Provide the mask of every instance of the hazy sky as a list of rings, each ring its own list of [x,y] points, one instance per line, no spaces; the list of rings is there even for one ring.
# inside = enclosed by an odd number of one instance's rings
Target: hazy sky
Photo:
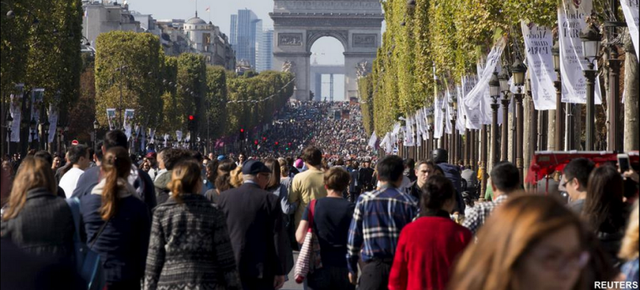
[[[273,11],[273,1],[267,0],[156,0],[127,0],[130,10],[134,10],[143,14],[151,14],[156,19],[183,19],[187,20],[195,15],[197,1],[197,6],[198,16],[208,22],[211,21],[214,25],[219,26],[222,32],[229,35],[230,27],[230,14],[237,14],[238,9],[251,9],[263,22],[263,28],[273,28],[273,22],[267,13]],[[311,61],[316,60],[318,64],[344,64],[344,58],[342,54],[345,51],[339,41],[330,37],[326,37],[316,41],[312,47],[312,56]],[[344,77],[334,77],[334,98],[337,100],[344,99]],[[329,86],[328,81],[330,76],[323,76],[323,95],[328,96]],[[205,11],[207,7],[210,7],[210,12]]]

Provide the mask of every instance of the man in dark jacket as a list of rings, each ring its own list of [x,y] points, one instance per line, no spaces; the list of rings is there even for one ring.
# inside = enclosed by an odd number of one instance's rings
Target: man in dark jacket
[[[362,166],[359,171],[359,183],[362,190],[364,192],[373,190],[375,186],[375,182],[373,179],[373,175],[374,171],[371,167],[371,160],[367,157],[363,162]],[[356,199],[357,201],[357,196]]]
[[[348,188],[349,192],[349,200],[354,203],[357,201],[357,198],[361,192],[361,186],[359,182],[359,163],[356,161],[354,161],[351,166],[352,170],[349,173],[351,177],[351,180]]]
[[[156,206],[156,197],[154,189],[154,185],[151,179],[147,173],[139,169],[132,166],[132,172],[129,177],[129,181],[142,201],[144,201],[148,208],[150,214],[152,209]],[[81,175],[77,183],[77,186],[74,191],[72,197],[77,197],[81,199],[83,196],[91,194],[93,187],[97,185],[101,179],[100,172],[100,167],[96,166],[88,169]],[[110,148],[119,146],[121,147],[128,148],[128,143],[126,135],[121,130],[113,130],[106,133],[102,148],[103,156]]]
[[[264,190],[269,181],[271,172],[263,163],[255,160],[249,160],[243,165],[242,170],[244,182],[242,186],[222,192],[219,198],[219,207],[225,215],[233,249],[243,288],[248,289],[280,289],[284,283],[285,275],[280,258],[282,249],[278,246],[279,236],[284,234],[282,226],[282,212],[278,201],[278,197]]]
[[[461,178],[460,171],[458,166],[447,163],[448,157],[448,152],[444,149],[439,148],[432,152],[432,158],[435,163],[444,171],[445,175],[453,184],[456,190],[456,203],[457,205],[454,211],[460,214],[464,214],[465,205],[461,193]]]

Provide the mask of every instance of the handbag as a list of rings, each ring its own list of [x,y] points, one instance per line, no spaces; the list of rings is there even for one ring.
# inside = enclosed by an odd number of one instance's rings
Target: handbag
[[[296,265],[295,277],[296,283],[301,284],[309,273],[312,273],[316,270],[322,268],[322,263],[320,253],[320,245],[317,237],[313,232],[315,207],[317,200],[312,200],[309,207],[309,216],[308,214],[309,225],[308,230],[297,260]]]
[[[75,227],[74,242],[74,247],[76,267],[76,271],[84,281],[84,284],[88,290],[102,290],[106,284],[104,272],[100,255],[91,249],[105,228],[109,221],[106,221],[101,227],[89,246],[81,240],[79,232],[80,232],[80,205],[78,197],[71,197],[66,200],[71,210]]]

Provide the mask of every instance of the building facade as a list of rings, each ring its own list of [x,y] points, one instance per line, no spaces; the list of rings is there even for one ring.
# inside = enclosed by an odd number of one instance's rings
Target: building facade
[[[267,70],[274,70],[272,65],[273,61],[273,29],[268,29],[263,31],[262,32],[258,44],[256,48],[256,70],[259,72]]]
[[[90,44],[91,46],[95,48],[95,41],[99,34],[116,30],[123,31],[143,32],[139,21],[136,20],[129,10],[127,4],[122,5],[115,2],[111,3],[103,0],[104,1],[83,2],[83,8],[84,12],[83,21],[83,35]]]
[[[259,40],[258,36],[259,32],[262,32],[262,21],[258,19],[255,13],[248,9],[238,10],[238,14],[231,15],[231,33],[232,45],[236,51],[236,58],[238,61],[246,59],[252,68],[256,68],[256,44]]]

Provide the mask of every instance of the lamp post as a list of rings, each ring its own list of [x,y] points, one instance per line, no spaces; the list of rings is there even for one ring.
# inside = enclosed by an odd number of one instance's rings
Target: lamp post
[[[433,115],[430,111],[427,116],[428,126],[428,135],[427,150],[427,157],[434,149],[434,138],[433,134],[434,126],[434,119]]]
[[[509,85],[509,80],[510,76],[506,68],[503,68],[501,72],[498,76],[499,84],[499,89],[502,93],[502,107],[503,117],[501,138],[500,145],[501,145],[500,160],[508,160],[508,122],[508,118],[509,112],[508,112],[510,100],[509,93],[510,86]]]
[[[40,124],[41,135],[43,139],[43,145],[44,143],[43,149],[48,151],[49,147],[48,142],[50,122],[49,123],[48,119],[45,119],[45,122]]]
[[[451,145],[452,151],[450,156],[452,156],[451,159],[451,164],[457,165],[458,157],[458,147],[457,149],[458,143],[458,131],[456,127],[457,113],[456,115],[457,109],[457,101],[455,95],[452,98],[452,106],[453,110],[452,115],[452,136]]]
[[[498,107],[499,109],[498,99],[500,96],[500,83],[497,72],[494,72],[489,82],[490,90],[490,95],[494,102],[491,104],[492,114],[491,136],[492,140],[491,142],[492,166],[499,162],[498,149]]]
[[[564,117],[561,100],[562,92],[561,76],[560,65],[560,51],[559,42],[556,42],[552,49],[553,61],[554,69],[556,73],[556,81],[554,81],[554,86],[556,90],[556,115],[555,126],[556,124],[555,133],[555,142],[556,150],[560,151],[564,150],[564,139],[563,141],[564,133]],[[573,135],[568,134],[569,138]]]
[[[33,149],[35,142],[36,127],[36,123],[33,117],[29,123],[30,132],[31,136],[31,143],[32,149]]]
[[[94,152],[97,151],[97,130],[98,130],[100,125],[97,120],[96,118],[93,123],[94,135]]]
[[[523,181],[523,148],[524,144],[523,125],[524,125],[523,108],[522,99],[523,101],[522,87],[525,82],[525,74],[528,68],[524,64],[520,59],[516,59],[512,67],[513,74],[514,84],[517,88],[517,91],[515,95],[516,122],[516,167],[519,169],[520,183],[521,185]]]
[[[597,71],[594,68],[594,63],[597,59],[600,48],[601,37],[596,27],[590,23],[588,31],[579,33],[582,42],[583,54],[584,58],[588,61],[587,69],[584,69],[584,75],[587,80],[586,87],[587,85],[586,102],[587,107],[586,120],[586,135],[585,150],[590,151],[594,149],[595,139],[595,114],[594,97],[595,79]]]
[[[607,47],[609,52],[608,60],[609,70],[609,86],[607,103],[608,107],[608,118],[609,122],[607,148],[608,151],[617,151],[619,152],[623,150],[623,131],[620,125],[620,102],[618,98],[620,95],[620,68],[621,60],[617,59],[619,57],[615,39],[618,33],[617,28],[625,25],[625,23],[618,22],[617,14],[615,11],[618,11],[618,1],[609,1],[611,8],[609,11],[614,11],[610,14],[610,21],[605,22],[608,43]]]
[[[7,152],[10,156],[11,152],[10,153],[11,146],[11,134],[12,130],[11,130],[13,123],[13,119],[10,113],[8,115],[7,113],[6,123],[8,135],[7,140]]]

